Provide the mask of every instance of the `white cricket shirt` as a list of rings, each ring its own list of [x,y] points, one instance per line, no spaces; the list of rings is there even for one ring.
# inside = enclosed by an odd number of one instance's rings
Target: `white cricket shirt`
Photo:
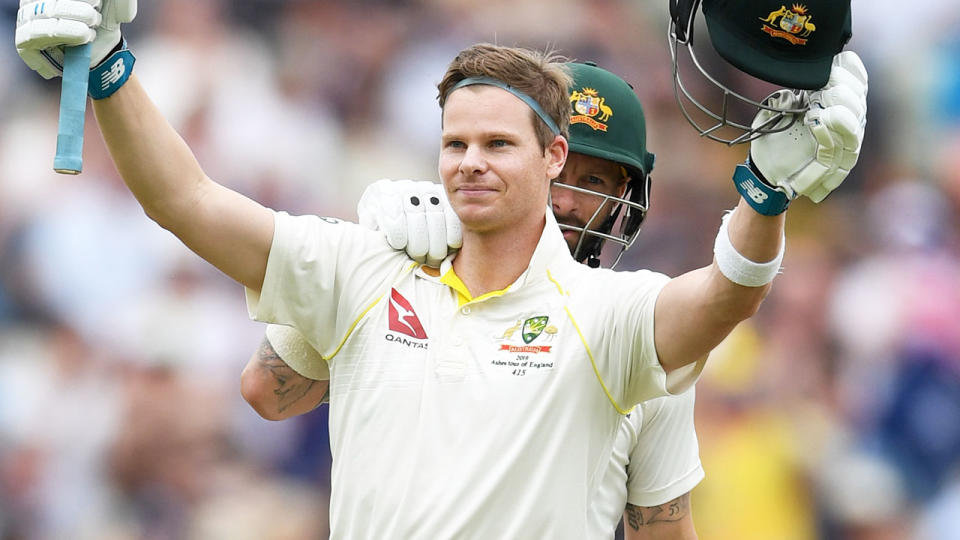
[[[436,276],[387,245],[380,233],[328,218],[276,214],[275,233],[261,294],[248,290],[248,307],[254,319],[296,327],[330,364],[330,428],[333,463],[330,511],[332,538],[479,539],[542,537],[588,539],[589,504],[606,470],[622,415],[635,403],[685,389],[696,377],[701,366],[664,375],[653,346],[653,315],[656,298],[668,278],[648,271],[622,273],[590,269],[573,260],[550,211],[547,222],[528,269],[507,289],[467,301],[448,257]]]
[[[704,477],[694,423],[695,388],[691,388],[682,394],[644,401],[622,420],[608,467],[597,493],[591,502],[593,532],[591,538],[612,538],[622,518],[627,503],[643,507],[659,506],[692,490]]]

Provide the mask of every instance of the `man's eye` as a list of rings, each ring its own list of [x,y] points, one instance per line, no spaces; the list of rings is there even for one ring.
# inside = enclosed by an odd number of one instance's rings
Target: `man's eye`
[[[465,146],[463,142],[454,140],[446,142],[446,146],[450,148],[462,148]]]
[[[594,176],[593,177],[592,175],[587,177],[587,183],[593,185],[600,185],[604,184],[604,180],[602,178]]]
[[[496,147],[504,147],[509,145],[509,142],[505,140],[501,139],[499,139],[491,141],[491,146]]]

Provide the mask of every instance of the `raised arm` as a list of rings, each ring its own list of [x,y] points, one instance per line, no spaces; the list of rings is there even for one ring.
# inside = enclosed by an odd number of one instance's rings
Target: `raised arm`
[[[785,130],[764,135],[751,143],[750,159],[735,170],[734,184],[742,196],[737,207],[718,233],[713,264],[678,277],[667,284],[659,296],[655,310],[655,344],[660,361],[666,371],[670,371],[704,358],[741,321],[753,315],[770,289],[770,283],[778,271],[783,248],[784,213],[790,200],[802,194],[817,204],[842,182],[858,159],[866,118],[867,73],[856,53],[846,51],[836,55],[827,86],[809,95],[809,111]],[[773,97],[775,107],[799,108],[803,96],[784,89]],[[777,120],[772,112],[763,110],[757,116],[753,125],[789,121],[789,118]]]
[[[160,225],[173,233],[191,249],[235,280],[254,290],[261,288],[273,235],[273,215],[270,210],[243,196],[211,181],[204,173],[186,144],[155,107],[132,72],[135,59],[120,37],[120,22],[130,22],[136,14],[136,0],[103,0],[99,2],[68,0],[49,2],[22,0],[17,22],[16,42],[20,55],[29,66],[47,78],[60,75],[64,46],[92,42],[90,92],[100,130],[119,172],[148,215]]]

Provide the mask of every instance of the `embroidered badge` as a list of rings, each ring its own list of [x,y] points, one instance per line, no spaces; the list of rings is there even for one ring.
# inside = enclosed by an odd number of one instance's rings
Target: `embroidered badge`
[[[805,5],[793,4],[789,10],[783,5],[778,10],[771,12],[765,17],[759,17],[763,22],[762,31],[776,38],[782,38],[795,45],[806,45],[809,36],[816,30],[816,26],[811,22],[812,16]]]
[[[593,130],[597,130],[606,132],[608,127],[606,123],[613,114],[613,110],[609,106],[605,104],[605,98],[599,95],[597,90],[585,86],[581,91],[573,90],[570,96],[573,112],[570,123],[575,124],[581,123],[590,126]]]

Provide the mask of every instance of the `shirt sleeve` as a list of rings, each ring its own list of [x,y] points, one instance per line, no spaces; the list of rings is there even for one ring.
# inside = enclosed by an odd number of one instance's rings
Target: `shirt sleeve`
[[[694,423],[695,390],[691,389],[681,394],[668,396],[645,402],[639,406],[643,415],[638,415],[641,420],[635,444],[630,450],[627,472],[627,502],[636,506],[650,507],[666,503],[692,490],[705,477],[699,456],[699,448]]]
[[[620,408],[627,409],[646,400],[668,395],[680,394],[691,388],[699,377],[705,363],[705,359],[666,374],[661,365],[657,354],[654,337],[656,303],[662,290],[671,279],[666,275],[646,270],[632,272],[614,272],[599,281],[605,289],[599,294],[617,299],[601,318],[603,326],[600,331],[607,337],[603,340],[605,359],[618,359],[607,366],[613,386],[617,391]]]
[[[266,337],[274,350],[283,362],[300,375],[315,380],[329,380],[330,376],[328,363],[296,329],[287,326],[271,324],[267,326]]]
[[[314,349],[327,359],[333,356],[368,309],[384,295],[393,281],[413,262],[403,253],[392,249],[380,233],[343,221],[315,216],[291,216],[283,212],[276,212],[274,234],[263,284],[260,291],[246,289],[247,306],[251,318],[265,322],[286,325],[297,329]]]

